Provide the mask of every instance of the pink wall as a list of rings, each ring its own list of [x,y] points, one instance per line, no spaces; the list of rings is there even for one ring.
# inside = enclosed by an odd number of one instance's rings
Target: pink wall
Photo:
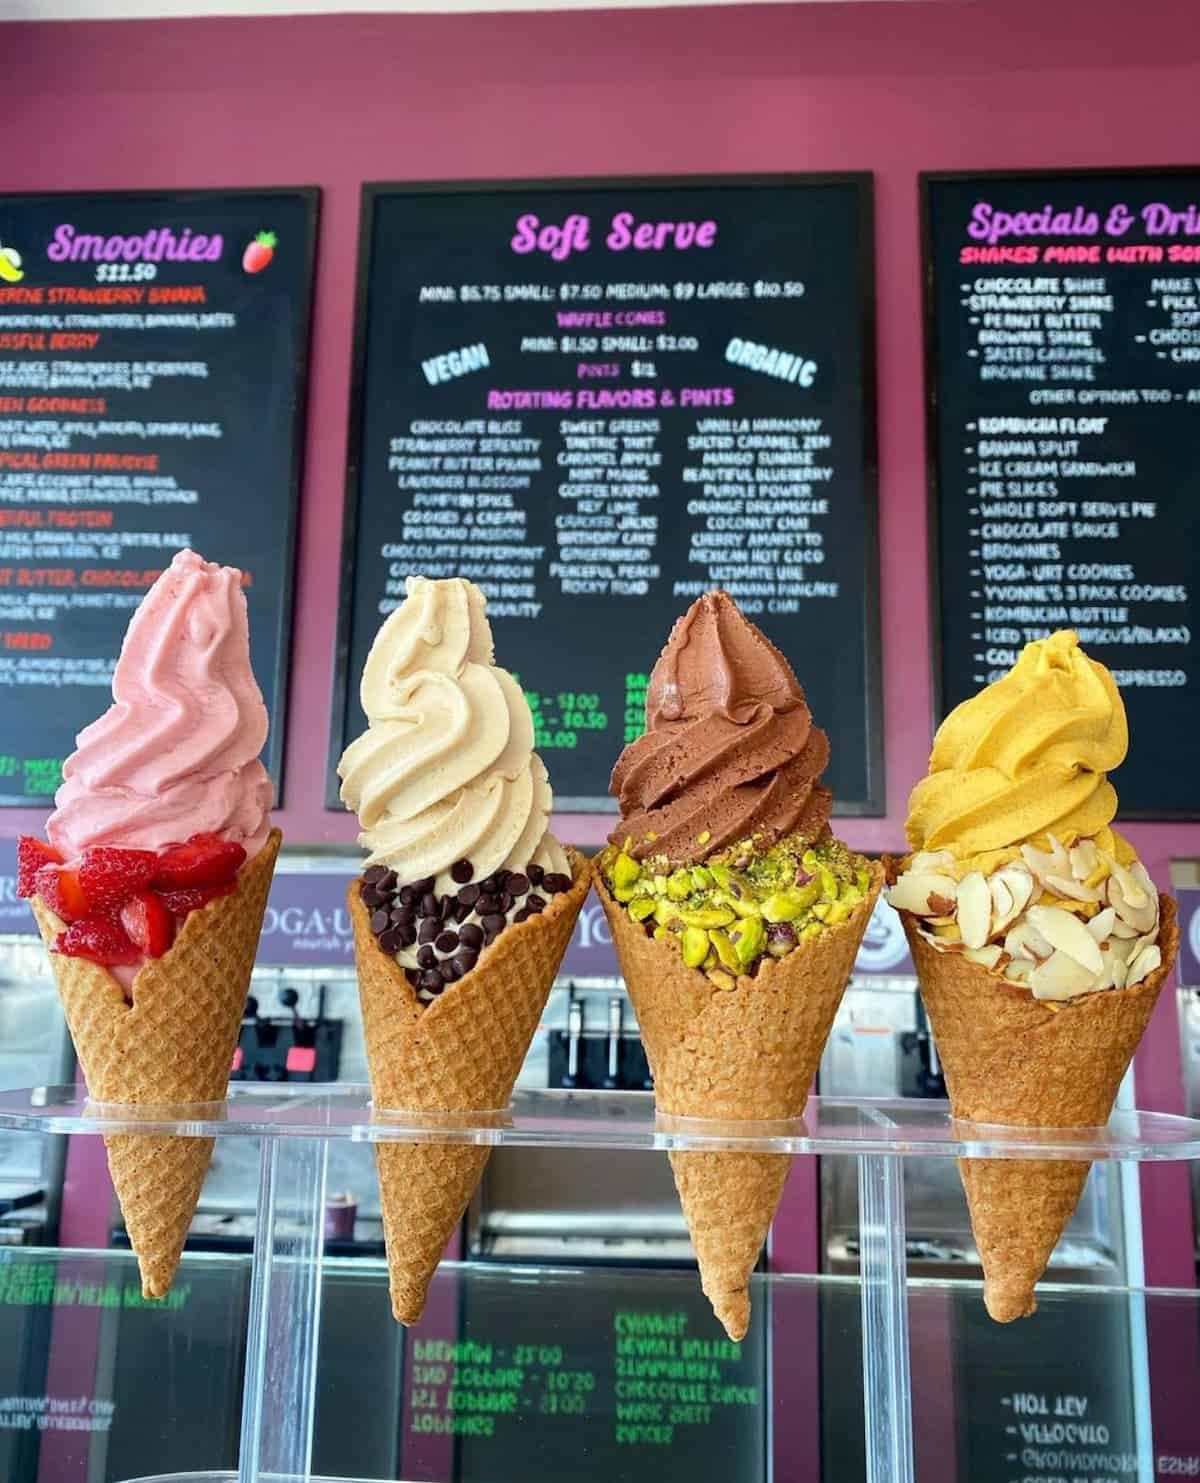
[[[860,848],[896,848],[908,786],[925,765],[931,726],[924,520],[925,478],[916,179],[918,169],[1200,163],[1200,32],[1191,0],[945,0],[934,2],[504,16],[295,18],[0,26],[0,87],[6,119],[0,190],[319,183],[323,192],[283,829],[293,843],[351,840],[351,821],[323,809],[346,428],[359,181],[370,179],[867,169],[876,172],[879,321],[882,589],[888,818],[846,822],[844,835]],[[1182,1109],[1174,1003],[1165,998],[1139,1060],[1143,1104]],[[1147,1196],[1178,1234],[1155,1248],[1153,1276],[1191,1281],[1181,1172],[1165,1170],[1147,1180]],[[1137,826],[1129,831],[1155,876],[1165,881],[1171,855],[1200,853],[1197,826]],[[597,841],[603,821],[569,817],[560,831],[577,842]],[[3,813],[0,832],[37,826],[38,815]]]

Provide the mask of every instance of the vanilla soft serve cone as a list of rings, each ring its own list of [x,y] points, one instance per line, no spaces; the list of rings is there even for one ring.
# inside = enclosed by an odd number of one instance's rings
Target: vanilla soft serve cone
[[[372,1092],[376,1108],[424,1112],[484,1112],[506,1107],[590,884],[587,864],[549,833],[552,794],[544,765],[534,752],[533,718],[517,681],[494,663],[484,594],[469,581],[408,578],[406,598],[379,630],[364,669],[360,697],[370,725],[341,758],[342,798],[358,815],[369,859],[349,894]],[[430,1280],[486,1166],[488,1147],[468,1144],[380,1142],[376,1145],[393,1312],[405,1324],[420,1318]]]
[[[241,573],[183,550],[149,591],[130,623],[113,676],[113,705],[79,735],[47,826],[47,841],[23,837],[19,847],[19,891],[31,898],[90,1094],[98,1102],[144,1106],[218,1101],[225,1094],[280,839],[270,825],[271,783],[258,758],[267,736],[268,716],[250,666],[247,614]],[[165,1296],[175,1271],[212,1153],[212,1139],[117,1135],[105,1139],[111,1175],[148,1297]]]
[[[669,1114],[710,1119],[791,1119],[800,1115],[882,881],[882,872],[830,837],[831,794],[819,781],[829,758],[829,741],[813,720],[800,685],[786,660],[723,591],[706,594],[677,622],[649,680],[645,734],[624,750],[611,779],[623,817],[594,873],[654,1076],[657,1108]],[[669,1155],[707,1296],[731,1339],[744,1338],[750,1319],[749,1281],[774,1217],[791,1162],[784,1154],[678,1151]]]
[[[1173,902],[1158,891],[1127,841],[1112,829],[1118,798],[1106,775],[1123,761],[1129,741],[1123,701],[1108,670],[1082,653],[1075,633],[1064,631],[1026,646],[1012,671],[951,712],[936,735],[928,775],[914,789],[906,828],[914,853],[895,867],[889,898],[903,917],[955,1116],[983,1123],[1055,1128],[1103,1125],[1174,960],[1178,939]],[[985,1278],[985,1303],[993,1319],[1008,1321],[1035,1311],[1034,1289],[1081,1195],[1090,1167],[1087,1161],[974,1159],[959,1162]]]

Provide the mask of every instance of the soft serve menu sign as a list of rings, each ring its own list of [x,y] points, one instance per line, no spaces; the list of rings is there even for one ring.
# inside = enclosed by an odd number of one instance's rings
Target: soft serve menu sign
[[[315,190],[0,196],[0,701],[8,723],[0,728],[0,805],[49,802],[77,732],[105,708],[113,666],[130,613],[183,545],[247,573],[253,667],[273,720],[267,760],[276,776],[280,759],[299,441],[316,205]]]
[[[466,186],[373,186],[365,188],[354,408],[348,482],[348,543],[332,759],[364,727],[355,689],[375,630],[403,597],[405,576],[469,577],[486,591],[499,661],[521,678],[560,806],[605,807],[609,772],[623,745],[641,732],[647,675],[675,620],[703,590],[723,586],[792,661],[818,723],[838,739],[827,778],[842,812],[881,812],[877,591],[874,513],[870,180],[865,175]]]

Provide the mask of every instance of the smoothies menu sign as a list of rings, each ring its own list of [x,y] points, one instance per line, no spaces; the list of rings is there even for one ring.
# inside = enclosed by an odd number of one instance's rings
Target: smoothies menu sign
[[[51,799],[77,732],[106,707],[112,668],[131,612],[180,546],[192,545],[208,559],[238,565],[247,572],[253,665],[272,718],[268,765],[279,776],[300,433],[317,194],[313,190],[0,196],[0,688],[7,723],[0,730],[0,804],[36,804]]]
[[[1071,172],[925,177],[927,332],[941,643],[939,683],[943,713],[1009,668],[1024,644],[1057,628],[1075,627],[1088,651],[1112,670],[1123,694],[1135,743],[1116,780],[1123,812],[1153,817],[1200,816],[1200,788],[1192,758],[1200,700],[1200,643],[1195,606],[1200,574],[1200,170]]]
[[[364,725],[357,685],[376,628],[403,597],[408,574],[470,577],[486,591],[499,660],[522,680],[560,807],[606,808],[609,771],[624,744],[642,732],[646,677],[675,619],[705,589],[725,587],[793,662],[818,722],[836,739],[827,780],[843,813],[882,811],[872,387],[871,182],[864,176],[630,182],[596,181],[491,186],[367,186],[364,197],[341,643],[332,761]]]

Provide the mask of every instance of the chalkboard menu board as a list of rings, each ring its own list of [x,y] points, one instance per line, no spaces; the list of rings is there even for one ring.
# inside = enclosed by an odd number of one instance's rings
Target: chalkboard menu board
[[[182,546],[247,571],[253,665],[272,719],[266,762],[279,783],[302,411],[317,200],[315,189],[90,193],[0,196],[0,687],[7,721],[0,729],[0,804],[48,803],[78,731],[107,707],[112,668],[132,609]]]
[[[498,661],[519,675],[534,709],[538,747],[549,768],[559,808],[608,809],[607,778],[622,746],[642,731],[646,677],[674,621],[702,591],[724,586],[794,663],[817,719],[835,739],[828,780],[842,813],[882,813],[873,383],[872,197],[868,175],[365,187],[342,607],[329,803],[337,804],[336,759],[363,727],[358,681],[377,626],[402,599],[407,575],[470,577],[487,592]]]
[[[523,1282],[512,1270],[490,1280],[486,1263],[462,1277],[457,1332],[429,1316],[410,1334],[399,1477],[453,1477],[460,1483],[523,1483],[540,1478],[602,1483],[652,1476],[660,1483],[688,1483],[711,1476],[761,1483],[768,1477],[768,1306],[765,1293],[758,1293],[751,1331],[742,1343],[731,1343],[716,1324],[693,1272],[658,1271],[649,1300],[647,1272],[594,1265],[585,1280],[558,1279],[545,1267]],[[714,1475],[712,1458],[721,1458],[722,1468]]]
[[[923,176],[932,504],[940,643],[937,676],[942,714],[1009,668],[1025,643],[1059,628],[1076,628],[1087,651],[1112,669],[1125,699],[1131,730],[1130,757],[1115,779],[1123,814],[1159,818],[1200,816],[1200,786],[1192,758],[1200,719],[1200,652],[1193,597],[1200,587],[1200,169]]]

